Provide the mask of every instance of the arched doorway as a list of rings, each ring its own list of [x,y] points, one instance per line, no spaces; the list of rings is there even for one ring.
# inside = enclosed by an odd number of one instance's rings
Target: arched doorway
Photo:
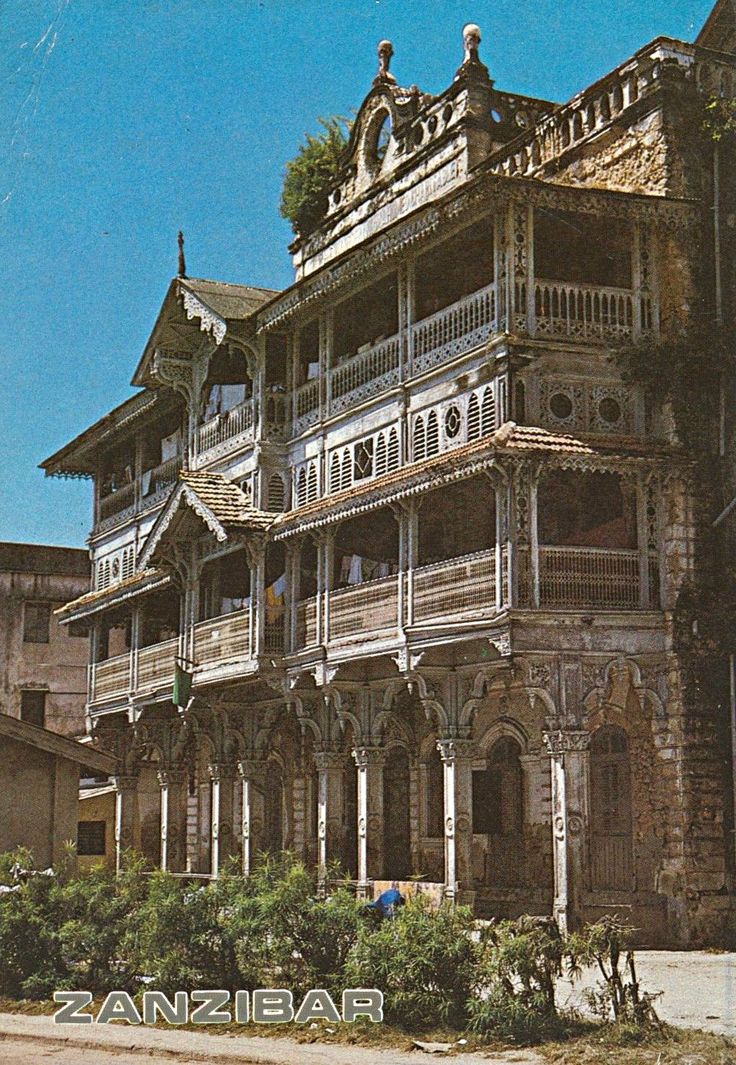
[[[284,836],[283,825],[284,813],[283,782],[283,771],[280,763],[270,758],[267,764],[264,792],[264,827],[263,850],[275,855],[284,849]]]
[[[395,746],[389,749],[384,770],[383,785],[384,853],[385,875],[392,880],[406,879],[411,873],[410,839],[409,782],[409,759],[407,750],[402,746]]]
[[[520,759],[522,752],[519,742],[513,737],[503,736],[494,743],[488,754],[486,768],[473,772],[473,832],[487,837],[485,869],[485,880],[488,885],[497,888],[510,888],[524,883],[523,790],[523,777]]]
[[[633,853],[630,764],[627,733],[621,728],[610,724],[595,730],[591,739],[591,887],[593,891],[608,890],[629,891],[633,889]]]

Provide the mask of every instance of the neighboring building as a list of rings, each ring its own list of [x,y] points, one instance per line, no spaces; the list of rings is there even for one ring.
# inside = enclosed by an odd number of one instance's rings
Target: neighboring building
[[[110,868],[115,868],[116,861],[115,846],[115,786],[110,783],[96,783],[88,779],[79,791],[79,800],[77,846],[78,863],[80,870],[86,870],[101,864]]]
[[[730,921],[733,881],[730,805],[726,784],[727,722],[689,686],[673,623],[680,590],[692,576],[698,539],[697,485],[665,411],[650,409],[609,358],[612,346],[669,337],[714,296],[712,166],[696,118],[711,93],[733,93],[736,57],[723,51],[713,17],[707,47],[660,37],[563,106],[497,89],[478,55],[478,28],[465,27],[465,57],[448,89],[436,97],[399,87],[389,70],[390,44],[381,43],[379,72],[356,117],[345,159],[317,230],[293,243],[296,283],[283,293],[178,276],[172,282],[132,382],[140,391],[44,463],[47,472],[95,479],[94,588],[62,609],[61,620],[92,631],[89,710],[97,739],[117,753],[117,847],[134,844],[167,869],[217,874],[228,854],[239,854],[246,875],[261,848],[288,848],[321,867],[338,858],[367,893],[375,881],[420,876],[485,914],[554,913],[563,926],[613,911],[628,917],[650,943],[718,943]],[[193,670],[193,699],[182,713],[171,703],[176,659]],[[733,277],[722,264],[720,295],[733,307]],[[733,262],[733,231],[723,227],[723,263]]]
[[[115,769],[115,759],[89,745],[78,742],[0,713],[0,853],[23,847],[30,849],[37,867],[48,867],[64,858],[66,843],[77,843],[80,773],[108,775]]]
[[[88,551],[54,546],[2,542],[0,549],[0,712],[68,736],[84,735],[89,644],[86,634],[68,626],[61,627],[54,611],[89,588],[90,560]]]

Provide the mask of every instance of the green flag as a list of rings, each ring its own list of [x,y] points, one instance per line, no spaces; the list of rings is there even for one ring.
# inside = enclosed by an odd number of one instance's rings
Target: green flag
[[[186,708],[191,697],[192,689],[193,674],[187,671],[177,662],[175,665],[175,670],[172,700],[175,705],[182,708]]]

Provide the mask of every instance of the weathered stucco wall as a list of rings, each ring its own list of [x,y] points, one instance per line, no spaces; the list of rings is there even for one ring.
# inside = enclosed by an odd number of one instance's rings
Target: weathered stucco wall
[[[7,737],[2,738],[2,770],[0,774],[0,853],[20,846],[27,847],[32,851],[35,863],[46,868],[63,857],[65,841],[77,841],[79,764]]]

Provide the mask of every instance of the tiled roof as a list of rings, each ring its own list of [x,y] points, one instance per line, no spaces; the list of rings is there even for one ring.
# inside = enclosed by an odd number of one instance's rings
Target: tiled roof
[[[170,582],[171,577],[160,570],[150,568],[135,574],[106,588],[91,591],[69,602],[54,612],[61,622],[76,620],[125,600],[136,594],[155,589]]]
[[[258,510],[252,507],[248,497],[238,485],[228,480],[222,473],[189,471],[180,471],[180,481],[189,487],[223,526],[248,529],[267,530],[273,522],[275,514]]]
[[[587,456],[640,455],[644,450],[643,445],[634,440],[611,439],[604,442],[582,440],[567,434],[555,433],[539,427],[518,425],[509,421],[491,435],[422,461],[405,466],[386,474],[278,516],[272,529],[279,539],[291,530],[325,519],[339,520],[343,513],[357,507],[368,509],[376,496],[384,503],[387,496],[392,497],[392,488],[397,494],[405,494],[404,489],[418,491],[431,485],[437,478],[449,473],[467,477],[475,468],[490,465],[495,453],[536,452],[543,454],[563,454]],[[653,453],[650,445],[646,454]]]
[[[277,290],[204,279],[187,277],[180,279],[180,284],[193,292],[217,314],[227,320],[245,319],[265,303],[278,294]]]

